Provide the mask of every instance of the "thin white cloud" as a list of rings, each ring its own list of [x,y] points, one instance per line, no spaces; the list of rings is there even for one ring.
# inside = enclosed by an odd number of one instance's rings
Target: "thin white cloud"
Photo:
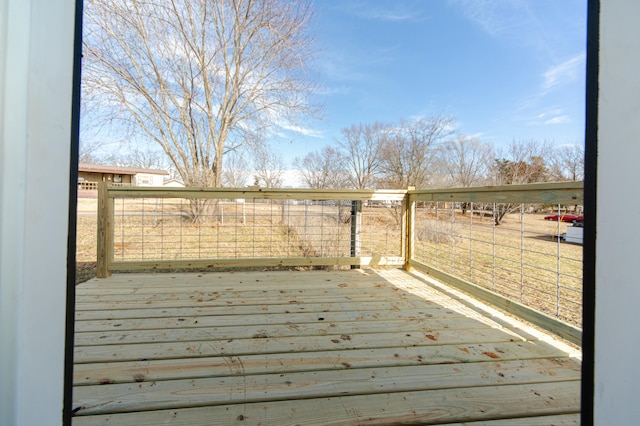
[[[546,118],[547,117],[558,116],[563,114],[564,110],[560,108],[552,108],[537,115],[536,118],[541,120]]]
[[[414,7],[408,3],[403,3],[397,2],[388,8],[370,1],[351,1],[340,4],[346,6],[344,11],[361,19],[394,22],[411,22],[422,21],[426,17],[420,12],[416,11],[420,8]]]
[[[545,92],[568,81],[572,81],[579,77],[580,73],[584,73],[585,60],[586,56],[584,52],[582,52],[557,65],[550,67],[543,75],[544,81],[542,85],[542,88]]]
[[[346,93],[351,91],[353,82],[361,83],[375,78],[373,69],[383,64],[389,63],[395,60],[395,56],[398,46],[393,45],[389,46],[378,46],[374,48],[363,51],[350,51],[338,48],[326,54],[317,62],[322,74],[326,76],[328,80],[338,84],[342,93]]]
[[[346,81],[358,81],[367,77],[366,74],[359,70],[357,62],[351,57],[341,52],[333,52],[329,55],[327,55],[318,63],[322,71],[330,80],[343,82]]]
[[[323,132],[307,128],[301,126],[282,124],[279,126],[286,130],[304,135],[305,136],[317,138],[323,138]]]
[[[323,96],[336,95],[343,95],[351,93],[353,90],[353,88],[348,86],[342,85],[337,86],[324,86],[320,89],[315,91],[315,94]]]
[[[526,4],[521,0],[450,0],[450,3],[460,9],[465,17],[479,26],[486,32],[493,37],[506,36],[510,38],[518,32],[522,32],[523,27],[532,25],[532,17]]]
[[[528,124],[558,124],[570,121],[568,117],[564,121],[547,117],[552,116],[556,117],[562,115],[562,109],[552,108],[541,104],[547,100],[551,99],[559,92],[561,87],[573,84],[583,76],[585,72],[585,64],[586,56],[585,51],[574,55],[560,63],[549,66],[541,75],[541,81],[539,85],[531,95],[522,99],[517,109],[521,113],[528,111],[527,115],[531,115],[533,108],[546,108],[543,113],[536,114],[535,120]],[[558,103],[557,98],[553,103]]]
[[[528,125],[534,126],[555,125],[568,123],[572,121],[569,115],[561,108],[550,108],[540,113],[535,115],[535,117],[527,122]]]
[[[489,136],[485,134],[487,133],[481,132],[476,132],[471,134],[465,135],[468,137],[473,139],[477,139],[482,140],[487,138]]]
[[[416,15],[415,13],[402,11],[383,10],[379,9],[373,9],[367,11],[361,16],[367,19],[381,20],[388,21],[396,22],[409,21],[416,21],[421,19],[420,15]]]
[[[570,119],[568,115],[563,115],[555,117],[545,121],[544,124],[547,125],[561,124],[570,122]]]
[[[448,4],[454,8],[459,14],[483,30],[487,34],[503,43],[527,49],[533,48],[538,55],[542,55],[547,58],[553,58],[564,55],[579,46],[584,46],[585,22],[581,20],[581,15],[575,13],[577,8],[585,9],[580,0],[562,0],[551,6],[535,0],[448,0]]]

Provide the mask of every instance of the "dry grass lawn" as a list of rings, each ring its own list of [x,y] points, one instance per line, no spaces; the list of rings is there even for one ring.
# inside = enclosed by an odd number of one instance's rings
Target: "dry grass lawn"
[[[559,241],[557,235],[564,233],[570,224],[544,221],[544,214],[525,214],[523,222],[519,214],[508,215],[500,226],[493,227],[490,217],[482,218],[459,215],[441,214],[436,226],[434,213],[419,214],[416,223],[416,244],[414,255],[416,259],[451,274],[504,295],[514,300],[578,326],[581,324],[582,290],[582,246]]]

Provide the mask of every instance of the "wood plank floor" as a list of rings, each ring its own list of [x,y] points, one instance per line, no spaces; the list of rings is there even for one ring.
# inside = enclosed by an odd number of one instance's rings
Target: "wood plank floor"
[[[580,361],[578,351],[427,278],[397,270],[352,270],[348,271],[298,271],[120,275],[105,279],[96,279],[77,286],[74,386],[74,425],[295,425],[469,424],[514,425],[579,424]]]

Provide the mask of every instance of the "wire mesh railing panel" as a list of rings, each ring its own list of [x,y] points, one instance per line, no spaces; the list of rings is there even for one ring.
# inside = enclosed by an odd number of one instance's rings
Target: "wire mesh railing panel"
[[[582,246],[564,241],[567,228],[582,226],[578,223],[563,222],[562,215],[557,216],[558,206],[544,209],[538,204],[528,203],[512,204],[505,213],[503,206],[490,203],[432,202],[416,202],[414,221],[414,236],[413,259],[464,280],[488,289],[540,311],[577,326],[581,326],[582,286]]]
[[[381,256],[402,257],[403,225],[402,219],[403,211],[400,203],[389,203],[369,202],[363,206],[362,213],[361,236],[362,245],[361,246],[361,256]]]
[[[298,200],[286,205],[284,224],[291,241],[300,251],[302,256],[309,257],[350,257],[351,213],[351,203],[346,201],[314,201]]]
[[[354,212],[352,201],[347,199],[327,200],[246,198],[241,199],[145,197],[141,198],[113,198],[113,262],[198,260],[206,259],[297,258],[301,257],[346,258],[357,256],[402,257],[402,212],[399,206],[365,206]],[[353,237],[358,234],[357,252],[354,252]],[[358,228],[354,229],[353,224],[358,214]]]

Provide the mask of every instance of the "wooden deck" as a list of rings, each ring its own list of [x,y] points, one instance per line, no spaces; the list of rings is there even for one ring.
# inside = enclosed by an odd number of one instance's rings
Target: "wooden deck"
[[[542,425],[579,424],[580,353],[445,287],[400,270],[352,271],[305,271],[119,275],[106,279],[95,279],[77,287],[74,389],[74,425],[286,425],[290,424],[321,425],[441,424]]]

